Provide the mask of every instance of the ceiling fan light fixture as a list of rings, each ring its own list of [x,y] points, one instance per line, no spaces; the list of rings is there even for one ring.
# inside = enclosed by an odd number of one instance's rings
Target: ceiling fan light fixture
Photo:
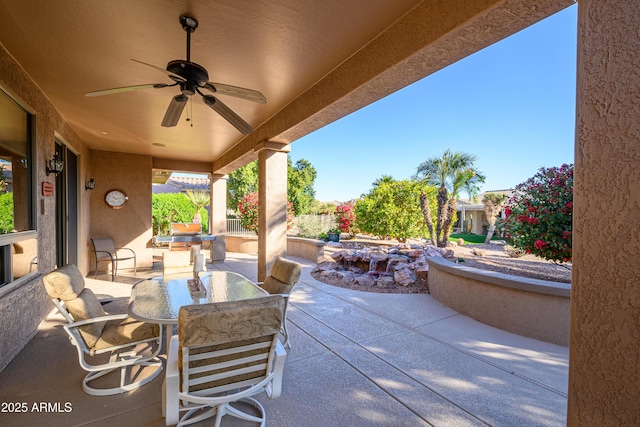
[[[176,126],[179,120],[183,110],[189,97],[183,94],[174,97],[170,103],[168,108],[166,112],[161,125],[164,127],[172,127]]]

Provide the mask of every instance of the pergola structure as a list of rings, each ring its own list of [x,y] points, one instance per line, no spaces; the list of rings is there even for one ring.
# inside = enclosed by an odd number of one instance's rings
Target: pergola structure
[[[173,170],[211,174],[212,209],[210,230],[218,236],[210,257],[214,260],[225,258],[225,175],[255,159],[259,161],[260,223],[258,277],[264,279],[274,258],[286,253],[286,156],[291,142],[573,4],[573,0],[393,0],[299,0],[188,2],[146,0],[97,2],[22,0],[0,0],[0,90],[29,114],[30,160],[18,162],[30,173],[27,187],[13,189],[28,198],[26,231],[2,239],[2,270],[6,272],[21,238],[37,239],[37,269],[0,288],[0,312],[4,320],[0,329],[0,368],[4,368],[28,341],[49,307],[42,285],[42,276],[60,263],[75,262],[85,274],[89,269],[89,237],[111,235],[119,245],[133,247],[139,255],[139,267],[151,266],[151,185],[153,177]],[[640,283],[636,269],[640,243],[632,232],[640,228],[640,145],[639,141],[640,45],[640,3],[579,0],[574,211],[574,265],[568,425],[640,424],[640,349]],[[183,14],[197,19],[200,25],[191,36],[191,60],[208,69],[210,81],[259,90],[267,98],[266,104],[215,94],[255,129],[245,136],[193,95],[176,127],[159,126],[170,100],[180,93],[177,87],[142,90],[93,98],[84,97],[85,92],[130,85],[173,83],[166,73],[130,59],[164,68],[170,60],[185,60],[185,34],[178,20]],[[104,203],[104,194],[113,188],[122,190],[130,197],[123,209],[112,209]],[[56,153],[66,161],[61,175],[48,174],[45,165]],[[91,176],[96,184],[94,190],[84,190]],[[20,183],[17,165],[13,166],[15,185]]]

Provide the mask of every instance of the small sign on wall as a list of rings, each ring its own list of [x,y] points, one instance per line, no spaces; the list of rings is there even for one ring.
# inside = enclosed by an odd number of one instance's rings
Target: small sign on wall
[[[42,184],[42,196],[45,197],[49,197],[54,195],[54,183],[44,182]]]

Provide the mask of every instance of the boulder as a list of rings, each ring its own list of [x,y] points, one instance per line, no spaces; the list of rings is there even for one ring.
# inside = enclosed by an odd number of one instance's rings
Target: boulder
[[[358,285],[366,287],[370,287],[375,285],[375,280],[371,275],[365,274],[361,274],[353,277],[353,283],[354,283]]]
[[[396,271],[394,274],[394,279],[396,283],[403,286],[407,286],[412,284],[416,282],[417,278],[413,271],[407,267]]]
[[[395,281],[392,276],[385,275],[381,275],[376,281],[376,285],[382,287],[388,287],[394,285],[395,285]]]
[[[337,262],[343,259],[343,258],[345,251],[339,251],[330,255],[333,260]]]

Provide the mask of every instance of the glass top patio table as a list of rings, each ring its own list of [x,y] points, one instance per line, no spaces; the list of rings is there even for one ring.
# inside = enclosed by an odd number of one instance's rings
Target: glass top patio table
[[[151,323],[166,324],[177,324],[180,307],[187,305],[243,300],[268,296],[268,292],[259,287],[240,274],[224,271],[211,271],[205,273],[201,273],[200,278],[206,290],[206,295],[202,297],[193,297],[189,291],[187,281],[193,278],[193,273],[174,274],[145,280],[134,285],[132,291],[128,307],[128,314],[133,318]]]

